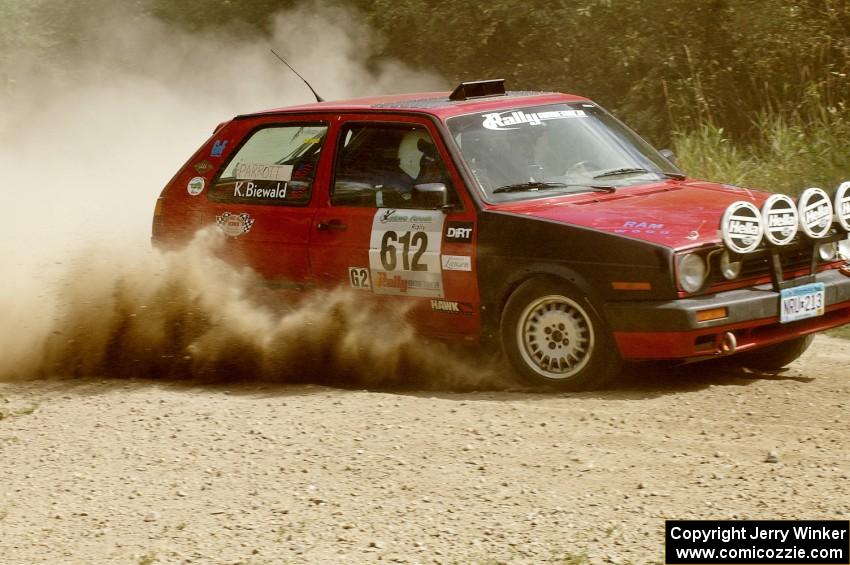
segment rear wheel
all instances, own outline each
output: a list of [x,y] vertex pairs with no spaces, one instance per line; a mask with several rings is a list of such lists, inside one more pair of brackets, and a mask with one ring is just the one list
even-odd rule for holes
[[741,366],[761,371],[768,371],[779,370],[799,358],[808,348],[814,339],[814,335],[808,334],[771,346],[753,351],[740,354],[733,357]]
[[587,298],[559,279],[537,278],[525,282],[510,296],[503,312],[500,331],[503,351],[520,377],[531,384],[552,386],[564,390],[582,390],[598,388],[619,374],[621,363],[609,331]]

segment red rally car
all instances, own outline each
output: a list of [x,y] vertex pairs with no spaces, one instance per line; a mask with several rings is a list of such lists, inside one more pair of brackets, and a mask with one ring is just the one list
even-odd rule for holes
[[808,189],[797,199],[686,177],[667,150],[660,152],[595,103],[583,97],[549,92],[506,92],[502,80],[463,83],[451,93],[420,93],[311,104],[242,115],[222,124],[167,185],[155,205],[153,243],[165,246],[187,241],[199,228],[215,224],[227,235],[226,256],[250,266],[273,284],[296,288],[346,286],[389,301],[401,301],[422,335],[499,345],[516,373],[527,381],[574,390],[599,386],[617,375],[624,360],[699,360],[733,355],[742,365],[763,370],[777,369],[796,359],[809,345],[813,333],[850,322],[850,183],[844,183],[831,195],[818,188]]

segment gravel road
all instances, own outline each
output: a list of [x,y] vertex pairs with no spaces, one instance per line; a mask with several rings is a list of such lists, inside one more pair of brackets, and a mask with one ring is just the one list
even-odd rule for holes
[[325,563],[348,562],[453,563],[662,563],[664,519],[789,518],[850,519],[850,436],[848,428],[850,342],[821,336],[803,358],[781,375],[759,377],[720,366],[635,370],[618,388],[594,393],[538,394],[515,392],[432,392],[339,389],[315,385],[230,384],[201,385],[151,380],[96,379],[46,380],[0,384],[0,563]]

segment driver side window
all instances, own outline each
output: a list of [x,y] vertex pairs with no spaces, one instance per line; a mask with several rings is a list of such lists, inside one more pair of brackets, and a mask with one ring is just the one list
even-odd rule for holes
[[435,202],[434,192],[426,190],[442,183],[449,191],[450,177],[438,153],[432,137],[424,126],[413,124],[397,124],[353,123],[343,127],[339,137],[331,199],[333,205],[373,207],[408,208],[435,208],[443,202]]

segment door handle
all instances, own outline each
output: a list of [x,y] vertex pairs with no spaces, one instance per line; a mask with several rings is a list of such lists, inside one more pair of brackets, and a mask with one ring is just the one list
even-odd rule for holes
[[316,224],[317,230],[322,231],[344,231],[347,229],[347,225],[340,220],[330,220],[327,222],[320,222]]

